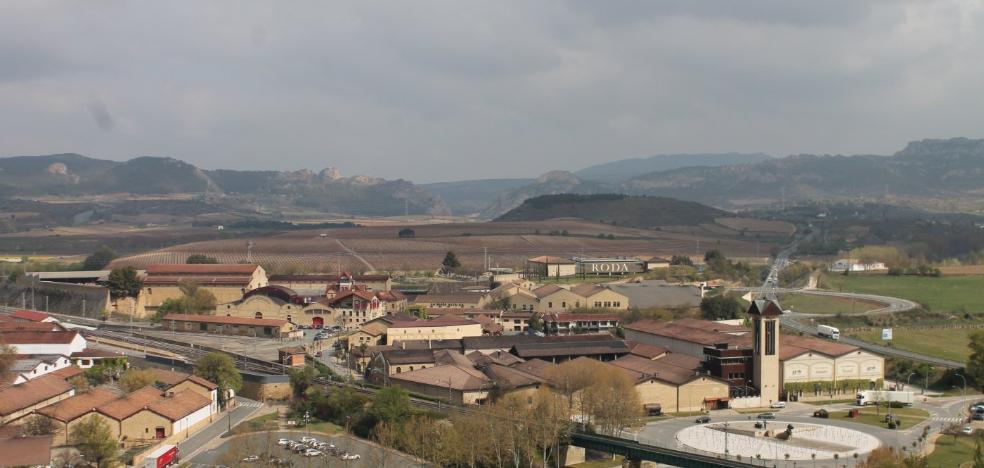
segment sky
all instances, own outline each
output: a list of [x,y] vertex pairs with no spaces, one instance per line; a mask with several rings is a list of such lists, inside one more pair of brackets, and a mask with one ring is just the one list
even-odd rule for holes
[[984,2],[973,0],[910,1],[664,0],[316,1],[31,1],[0,4],[0,156],[73,152],[117,161],[144,155],[171,156],[207,168],[295,170],[339,167],[344,175],[360,174],[425,182],[504,177],[533,177],[554,169],[574,170],[606,161],[668,153],[763,152],[776,156],[792,154],[891,154],[917,138],[984,137]]

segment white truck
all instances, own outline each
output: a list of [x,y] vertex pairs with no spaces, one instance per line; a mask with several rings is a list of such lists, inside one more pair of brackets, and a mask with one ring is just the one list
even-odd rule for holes
[[840,340],[840,333],[838,328],[821,324],[817,326],[817,336],[829,338],[835,340]]
[[914,401],[914,393],[907,391],[864,390],[858,393],[856,399],[856,404],[862,406],[885,403],[901,403],[907,406],[911,406]]
[[178,453],[179,451],[176,445],[163,445],[151,452],[144,460],[144,468],[166,468],[179,463]]

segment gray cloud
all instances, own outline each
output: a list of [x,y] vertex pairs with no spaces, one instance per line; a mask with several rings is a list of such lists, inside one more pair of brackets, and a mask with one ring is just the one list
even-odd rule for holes
[[[793,153],[890,153],[912,139],[958,135],[980,136],[984,97],[978,90],[984,74],[984,6],[963,0],[871,2],[707,1],[524,2],[516,1],[333,2],[161,2],[136,5],[114,2],[20,2],[4,6],[0,29],[0,154],[39,154],[71,151],[118,160],[147,153],[177,157],[208,168],[225,167],[281,169],[339,167],[345,172],[424,181],[463,178],[533,176],[554,168],[575,169],[598,162],[667,152],[762,151],[778,155]],[[77,118],[82,107],[97,125]],[[80,103],[80,96],[100,96]]]

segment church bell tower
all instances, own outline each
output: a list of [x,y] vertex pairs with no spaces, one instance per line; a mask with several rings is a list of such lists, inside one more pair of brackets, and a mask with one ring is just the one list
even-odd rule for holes
[[780,306],[775,301],[763,299],[753,301],[748,311],[748,314],[753,326],[753,385],[759,389],[762,405],[769,404],[778,401],[781,392],[780,385],[779,344],[779,318],[782,313]]

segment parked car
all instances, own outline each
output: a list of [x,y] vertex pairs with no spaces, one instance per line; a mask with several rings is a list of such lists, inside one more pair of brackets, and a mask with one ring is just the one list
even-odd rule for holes
[[984,413],[980,412],[975,412],[972,417],[973,420],[978,421],[984,421]]
[[314,449],[308,449],[302,454],[306,457],[316,457],[322,455],[322,452],[318,450]]
[[973,433],[974,432],[972,427],[968,425],[966,427],[965,425],[961,431],[962,434],[967,435],[972,435]]
[[244,463],[254,463],[259,461],[260,457],[256,455],[251,455],[242,459],[243,464]]
[[361,458],[359,454],[352,454],[346,453],[341,456],[342,461],[343,460],[358,460]]
[[303,436],[305,437],[301,437],[300,442],[306,444],[315,443],[319,442],[315,438],[307,436]]
[[280,438],[282,439],[278,439],[277,444],[280,446],[284,446],[288,445],[289,442],[291,442],[290,440],[285,438]]
[[700,416],[695,419],[695,423],[702,424],[709,423],[711,420],[710,416],[704,415]]
[[786,407],[786,402],[780,401],[771,403],[769,407],[775,409],[782,409]]
[[827,410],[823,409],[819,409],[815,411],[814,410],[813,417],[822,418],[829,418],[829,413]]
[[762,413],[757,416],[757,419],[766,420],[772,420],[776,419],[776,414],[771,412],[765,412],[767,413]]

